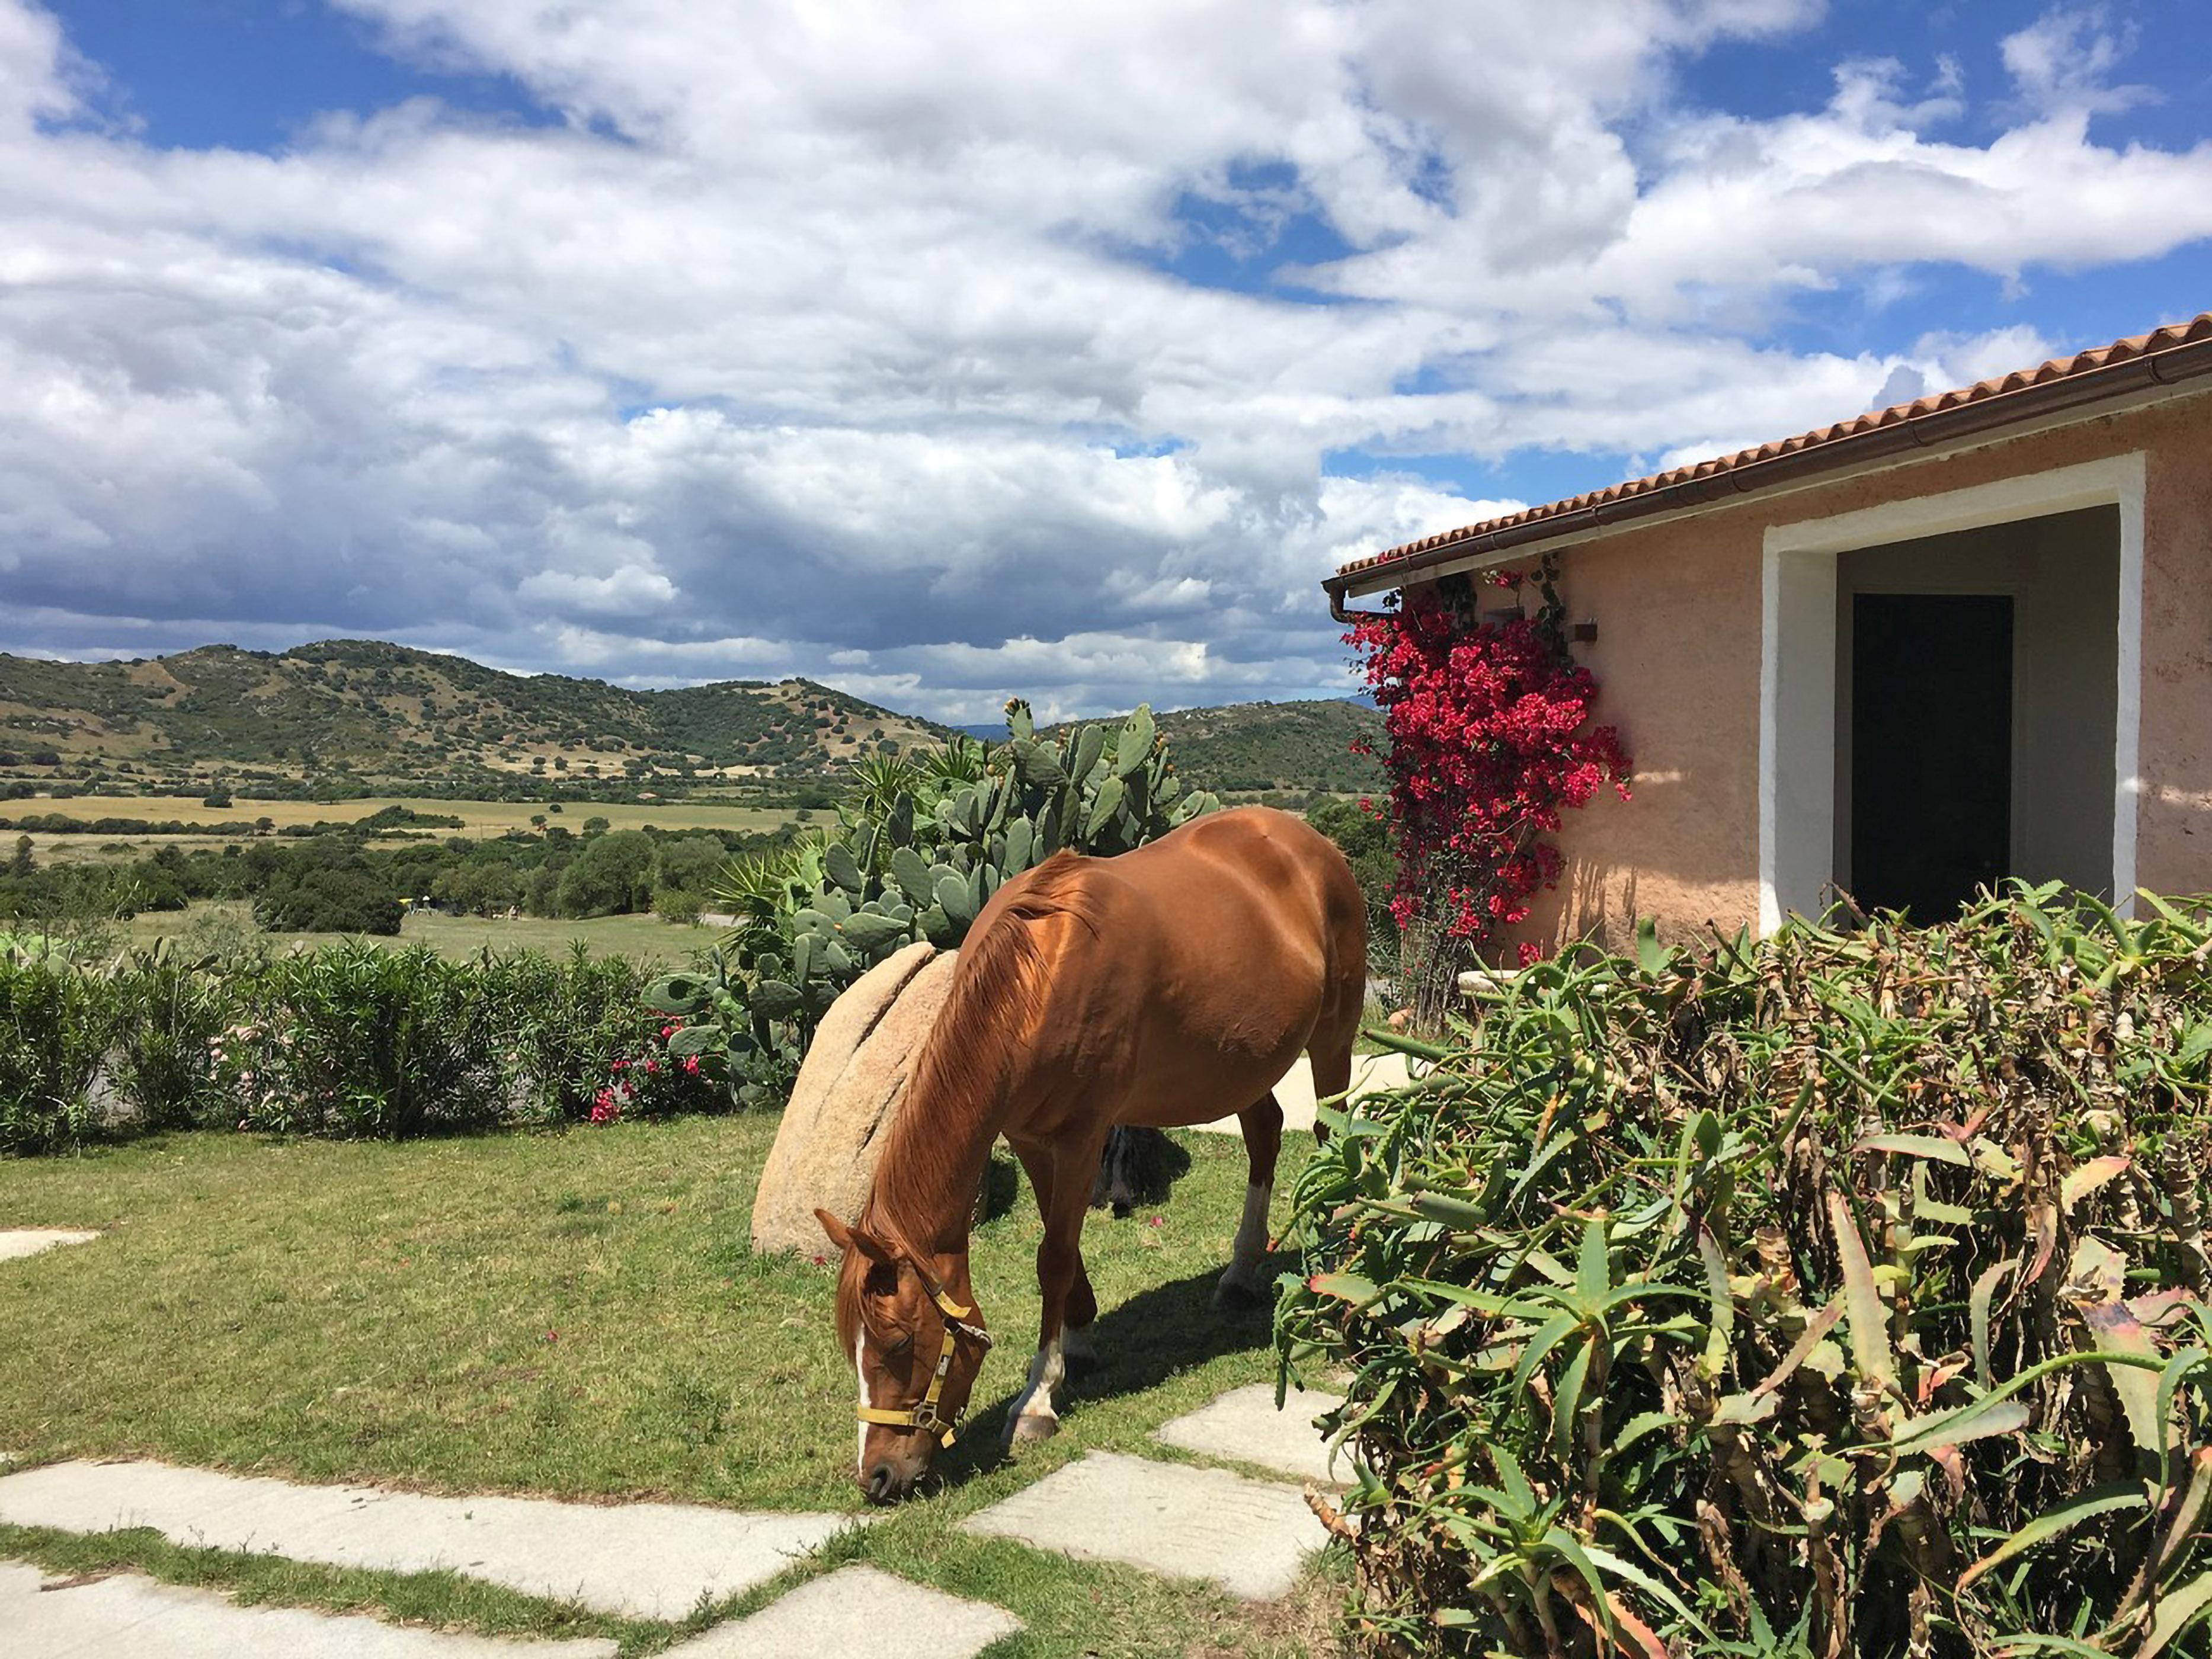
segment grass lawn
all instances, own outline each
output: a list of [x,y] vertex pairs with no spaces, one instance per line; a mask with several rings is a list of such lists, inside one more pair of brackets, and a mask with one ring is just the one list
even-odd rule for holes
[[[666,1498],[754,1507],[863,1510],[852,1479],[851,1370],[830,1329],[829,1272],[807,1260],[753,1257],[745,1241],[753,1186],[779,1119],[759,1115],[386,1146],[186,1134],[66,1159],[0,1162],[0,1225],[97,1225],[106,1237],[7,1267],[0,1292],[0,1450],[21,1461],[135,1455],[323,1481],[349,1478],[427,1490]],[[1237,1220],[1245,1160],[1234,1138],[1185,1135],[1190,1165],[1168,1203],[1121,1222],[1094,1213],[1085,1244],[1102,1304],[1100,1367],[1071,1386],[1059,1438],[1001,1465],[994,1436],[1034,1346],[1037,1218],[1010,1159],[995,1177],[1012,1202],[975,1236],[975,1282],[1000,1346],[986,1359],[968,1437],[945,1460],[943,1486],[844,1540],[775,1586],[854,1558],[1012,1609],[1028,1627],[994,1655],[1294,1655],[1328,1644],[1342,1567],[1326,1557],[1289,1601],[1257,1612],[1215,1591],[956,1534],[957,1520],[1093,1447],[1177,1456],[1149,1439],[1152,1428],[1227,1388],[1273,1376],[1265,1314],[1218,1318],[1208,1302]],[[167,1547],[142,1533],[83,1541],[0,1527],[0,1548],[70,1571],[121,1562],[276,1600],[358,1607],[483,1631],[605,1632],[641,1655],[673,1640],[678,1626],[623,1624],[444,1578],[337,1572]],[[1286,1136],[1285,1185],[1311,1143]]]
[[[507,921],[422,912],[405,916],[398,938],[369,937],[368,942],[396,948],[425,943],[449,958],[464,958],[488,947],[496,951],[528,948],[560,955],[580,939],[593,956],[626,956],[642,962],[663,962],[675,967],[720,939],[723,931],[712,927],[669,923],[652,915],[618,915],[583,920],[526,917]],[[250,905],[234,902],[202,902],[179,912],[142,912],[127,924],[130,943],[146,947],[164,938],[183,938],[198,927],[217,922],[245,938],[265,942],[275,950],[299,942],[319,945],[350,936],[331,933],[262,933],[253,927]]]

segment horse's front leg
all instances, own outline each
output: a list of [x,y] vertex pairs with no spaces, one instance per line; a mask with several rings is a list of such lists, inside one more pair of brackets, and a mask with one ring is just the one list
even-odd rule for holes
[[1263,1298],[1260,1274],[1268,1241],[1268,1216],[1283,1127],[1283,1113],[1271,1091],[1238,1115],[1248,1152],[1248,1187],[1243,1214],[1232,1249],[1232,1261],[1218,1282],[1214,1302],[1217,1310],[1243,1310],[1257,1306]]
[[1080,1269],[1079,1238],[1087,1208],[1091,1172],[1095,1170],[1102,1146],[1095,1139],[1079,1148],[1055,1148],[1051,1157],[1050,1189],[1039,1191],[1045,1229],[1037,1259],[1042,1306],[1039,1341],[1025,1386],[1010,1412],[1005,1436],[1006,1446],[1051,1437],[1059,1427],[1052,1396],[1066,1372],[1063,1340]]

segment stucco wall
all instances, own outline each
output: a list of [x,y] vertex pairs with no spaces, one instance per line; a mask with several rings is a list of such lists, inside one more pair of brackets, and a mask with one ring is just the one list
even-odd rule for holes
[[2137,881],[2167,891],[2212,890],[2212,395],[2197,394],[1765,499],[1757,498],[1576,545],[1563,554],[1562,592],[1574,619],[1597,622],[1598,641],[1573,648],[1600,681],[1599,719],[1619,726],[1637,764],[1631,803],[1605,796],[1567,821],[1560,838],[1567,873],[1515,937],[1552,945],[1585,933],[1624,948],[1640,915],[1655,915],[1665,938],[1757,925],[1759,904],[1759,737],[1762,544],[1767,529],[2138,451],[2146,454]]

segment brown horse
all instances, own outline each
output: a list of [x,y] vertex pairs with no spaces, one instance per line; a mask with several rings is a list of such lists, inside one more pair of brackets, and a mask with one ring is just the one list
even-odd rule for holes
[[1006,1425],[1006,1443],[1048,1437],[1058,1429],[1052,1399],[1067,1357],[1084,1358],[1097,1306],[1079,1247],[1101,1150],[1113,1126],[1178,1127],[1238,1115],[1250,1164],[1244,1212],[1216,1305],[1255,1303],[1283,1117],[1271,1090],[1304,1051],[1322,1097],[1345,1091],[1365,988],[1365,906],[1353,875],[1334,844],[1297,817],[1251,807],[1202,817],[1151,844],[1111,860],[1060,854],[1004,885],[977,917],[879,1163],[871,1195],[855,1224],[816,1212],[842,1258],[836,1309],[840,1341],[854,1357],[860,1391],[859,1483],[871,1498],[885,1502],[910,1490],[965,1405],[989,1340],[975,1312],[968,1260],[971,1218],[991,1146],[1004,1134],[1030,1177],[1045,1225],[1036,1265],[1042,1302],[1038,1350]]

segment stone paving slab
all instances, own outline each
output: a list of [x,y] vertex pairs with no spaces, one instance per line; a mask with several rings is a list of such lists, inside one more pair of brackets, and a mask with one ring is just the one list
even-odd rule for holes
[[1170,1577],[1208,1579],[1247,1600],[1271,1600],[1287,1593],[1297,1579],[1303,1557],[1325,1542],[1327,1534],[1297,1489],[1230,1474],[1095,1450],[963,1522],[963,1530],[980,1535],[1005,1537],[1080,1559],[1124,1562]]
[[239,1607],[216,1592],[162,1583],[138,1574],[119,1574],[79,1584],[53,1578],[27,1565],[0,1560],[0,1649],[11,1659],[612,1659],[618,1647],[612,1640],[519,1641],[392,1626],[366,1616],[326,1614],[298,1608]]
[[853,1517],[823,1514],[747,1514],[701,1506],[656,1504],[603,1505],[503,1497],[439,1498],[356,1486],[314,1486],[143,1462],[76,1462],[46,1466],[0,1477],[0,1521],[84,1533],[149,1526],[181,1544],[267,1553],[343,1566],[410,1572],[447,1570],[549,1599],[568,1600],[622,1616],[674,1620],[688,1615],[702,1597],[722,1598],[766,1581],[851,1522]]
[[0,1230],[0,1260],[19,1259],[37,1255],[57,1247],[89,1243],[100,1237],[97,1232],[90,1231],[44,1228]]
[[1291,1390],[1281,1410],[1276,1409],[1273,1384],[1261,1383],[1231,1390],[1197,1410],[1170,1420],[1156,1431],[1156,1437],[1170,1444],[1202,1455],[1259,1465],[1324,1486],[1346,1486],[1353,1478],[1348,1453],[1338,1452],[1333,1471],[1323,1434],[1313,1425],[1315,1419],[1341,1403],[1338,1396]]
[[670,1650],[665,1659],[834,1659],[842,1656],[895,1652],[901,1659],[967,1659],[991,1644],[1023,1628],[1020,1620],[1002,1609],[915,1584],[868,1565],[854,1565],[810,1582],[745,1619],[725,1624]]
[[[1316,1091],[1309,1060],[1302,1055],[1273,1091],[1285,1115],[1285,1128],[1311,1132],[1316,1121]],[[1406,1055],[1395,1054],[1354,1055],[1351,1092],[1355,1096],[1401,1087],[1410,1080]],[[1204,1132],[1236,1134],[1242,1132],[1237,1118],[1233,1115],[1194,1127]]]

